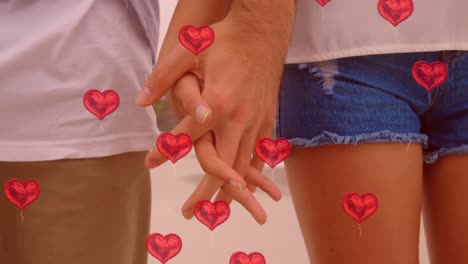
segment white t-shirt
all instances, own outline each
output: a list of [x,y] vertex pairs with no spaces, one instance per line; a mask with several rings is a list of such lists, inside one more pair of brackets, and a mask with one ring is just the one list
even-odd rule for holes
[[[464,0],[323,0],[297,0],[297,6],[296,17],[291,46],[288,53],[287,63],[305,63],[346,57],[376,54],[447,50],[468,50],[468,1]],[[323,8],[320,3],[326,3]]]
[[[126,152],[147,150],[153,147],[158,133],[154,111],[151,107],[141,108],[134,103],[136,95],[152,68],[150,46],[139,23],[124,0],[81,0],[77,1],[23,0],[0,1],[0,161],[33,161],[98,157],[107,156]],[[102,94],[98,92],[90,93],[85,99],[85,94],[92,89],[102,91],[110,89],[114,91]],[[101,120],[96,116],[109,113]]]

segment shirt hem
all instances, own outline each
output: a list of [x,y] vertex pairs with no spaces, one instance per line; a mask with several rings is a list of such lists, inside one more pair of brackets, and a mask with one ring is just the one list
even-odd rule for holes
[[73,143],[57,141],[58,142],[34,142],[32,145],[27,142],[22,142],[22,144],[3,144],[0,141],[0,161],[5,162],[24,162],[45,161],[69,159],[74,159],[97,158],[116,155],[128,152],[147,151],[154,148],[157,134],[152,133],[143,133],[136,135],[124,135],[111,137],[107,137],[103,139],[89,140],[85,140],[81,142],[75,141]]
[[341,58],[358,56],[377,55],[381,54],[402,53],[425,52],[448,50],[468,50],[468,43],[462,43],[455,45],[452,43],[444,43],[436,45],[433,44],[426,46],[420,44],[395,46],[396,45],[386,46],[381,46],[377,48],[373,47],[363,47],[359,48],[347,49],[337,51],[329,52],[323,52],[319,54],[314,55],[296,56],[288,56],[286,60],[286,64],[308,63],[328,60],[332,60]]

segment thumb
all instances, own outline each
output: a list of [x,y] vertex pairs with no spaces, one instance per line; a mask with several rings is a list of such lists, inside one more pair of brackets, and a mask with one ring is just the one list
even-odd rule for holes
[[201,95],[202,86],[198,78],[193,74],[186,74],[180,79],[174,87],[172,91],[173,100],[175,100],[180,103],[183,107],[183,111],[191,116],[201,124],[210,122],[212,115],[212,110]]
[[158,63],[148,78],[143,88],[139,92],[136,98],[136,103],[141,106],[148,106],[161,99],[167,92],[183,74],[191,70],[195,65],[195,57],[179,43],[178,43],[169,55]]

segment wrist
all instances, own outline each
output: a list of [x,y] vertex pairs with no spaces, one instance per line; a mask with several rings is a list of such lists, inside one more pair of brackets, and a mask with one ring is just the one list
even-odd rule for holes
[[256,1],[248,0],[232,0],[232,5],[228,16],[229,16],[241,23],[245,23],[258,28],[268,28],[274,25],[282,24],[287,27],[292,24],[295,14],[296,0],[254,0]]
[[295,14],[295,0],[233,0],[232,9],[224,20],[230,23],[230,29],[236,37],[240,38],[244,41],[254,41],[258,43],[264,43],[262,49],[286,50],[288,48],[293,26]]
[[231,7],[232,0],[179,0],[173,15],[165,38],[161,46],[159,57],[158,61],[167,57],[174,47],[178,42],[177,36],[181,27],[188,24],[195,26],[208,25],[218,22],[225,18]]

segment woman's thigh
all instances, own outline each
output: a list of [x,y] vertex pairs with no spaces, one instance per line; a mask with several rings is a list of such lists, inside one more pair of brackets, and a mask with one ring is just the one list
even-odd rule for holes
[[[421,117],[431,108],[437,92],[433,91],[429,93],[414,80],[411,73],[413,65],[420,60],[430,61],[440,60],[443,54],[439,52],[428,53],[394,54],[348,58],[316,63],[286,66],[280,98],[278,135],[288,139],[296,147],[286,164],[293,199],[312,263],[322,264],[335,263],[394,263],[411,264],[418,263],[418,250],[420,213],[422,189],[423,150],[428,144],[428,135],[422,133]],[[380,202],[377,211],[362,223],[362,237],[360,237],[358,223],[346,213],[341,204],[343,197],[349,192],[374,194]]]
[[426,165],[425,178],[425,196],[423,209],[430,256],[433,264],[448,263],[468,263],[468,225],[468,96],[468,52],[463,52],[447,52],[443,53],[450,56],[445,62],[448,68],[448,75],[446,83],[439,90],[439,98],[436,102],[427,121],[426,129],[429,136],[429,150],[425,159],[432,164]]
[[447,263],[456,264],[461,264],[468,263],[468,159],[468,154],[463,155],[448,155],[441,158],[434,164],[426,166],[426,171],[424,181],[424,199],[423,208],[426,233],[430,258],[432,264],[443,264]]
[[[286,170],[294,204],[310,258],[310,264],[334,264],[338,263],[357,264],[414,264],[418,263],[421,197],[422,193],[422,152],[419,144],[384,143],[368,143],[370,144],[326,146],[314,148],[295,149],[286,162]],[[360,228],[358,222],[347,214],[342,207],[342,199],[349,191],[360,194],[371,193],[377,197],[379,205],[375,213],[363,221]],[[362,236],[359,234],[362,227]]]

